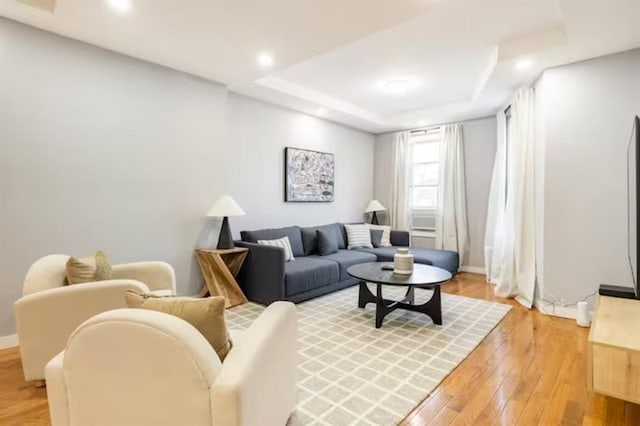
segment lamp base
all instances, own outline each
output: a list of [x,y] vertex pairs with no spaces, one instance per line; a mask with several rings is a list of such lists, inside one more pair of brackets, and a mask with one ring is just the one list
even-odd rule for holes
[[228,221],[228,217],[224,216],[223,220],[219,238],[217,246],[218,249],[230,249],[234,248],[234,244],[230,228]]
[[377,216],[377,212],[375,210],[372,215],[371,224],[377,225],[379,224]]

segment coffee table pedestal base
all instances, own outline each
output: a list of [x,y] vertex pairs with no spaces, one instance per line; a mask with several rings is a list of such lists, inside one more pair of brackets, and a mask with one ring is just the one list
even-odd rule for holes
[[384,299],[382,295],[382,284],[375,284],[377,288],[375,296],[370,290],[366,282],[361,281],[359,285],[359,294],[358,307],[363,308],[369,303],[376,303],[376,328],[380,328],[386,315],[398,309],[402,309],[422,313],[427,315],[433,320],[434,324],[442,325],[441,298],[440,285],[435,285],[430,288],[433,292],[431,299],[423,304],[415,305],[415,286],[409,286],[403,299],[397,301]]

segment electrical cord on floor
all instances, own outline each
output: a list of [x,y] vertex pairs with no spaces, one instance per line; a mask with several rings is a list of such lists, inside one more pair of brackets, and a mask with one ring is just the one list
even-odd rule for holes
[[556,300],[539,299],[543,304],[543,308],[546,310],[550,305],[552,308],[552,315],[555,315],[555,311],[557,307],[569,307],[576,306],[579,302],[586,301],[591,298],[598,294],[598,290],[597,290],[582,299],[574,302],[568,303],[561,303],[558,305],[558,298],[549,292],[545,292]]

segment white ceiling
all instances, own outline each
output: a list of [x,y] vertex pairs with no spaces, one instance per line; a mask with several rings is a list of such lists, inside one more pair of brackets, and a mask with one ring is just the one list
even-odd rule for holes
[[[109,0],[57,0],[54,13],[11,0],[0,0],[0,15],[49,31],[226,84],[235,91],[376,133],[402,128],[409,128],[493,114],[506,103],[517,88],[529,84],[546,68],[640,46],[640,0],[265,0],[132,0],[130,12],[120,13],[109,6]],[[403,94],[391,93],[384,88],[387,81],[406,79],[413,86]],[[266,72],[256,65],[256,55],[264,50],[273,53],[275,66]],[[523,57],[532,58],[533,66],[525,70],[515,70],[515,64]],[[22,0],[32,4],[42,2],[45,10],[53,0]]]

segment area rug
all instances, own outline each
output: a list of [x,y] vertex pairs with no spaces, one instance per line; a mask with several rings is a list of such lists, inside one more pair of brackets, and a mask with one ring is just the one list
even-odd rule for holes
[[[357,308],[358,290],[356,286],[297,305],[299,326],[299,383],[297,407],[289,421],[289,425],[377,425],[396,425],[448,375],[487,335],[512,308],[508,305],[442,293],[443,326],[437,326],[424,314],[398,310],[388,315],[380,329],[374,326],[375,306],[371,302],[365,309]],[[226,313],[230,328],[241,329],[247,328],[263,310],[262,306],[249,303],[229,309]],[[384,298],[400,298],[405,294],[402,288],[384,287]],[[431,291],[417,289],[416,303],[428,300]]]

